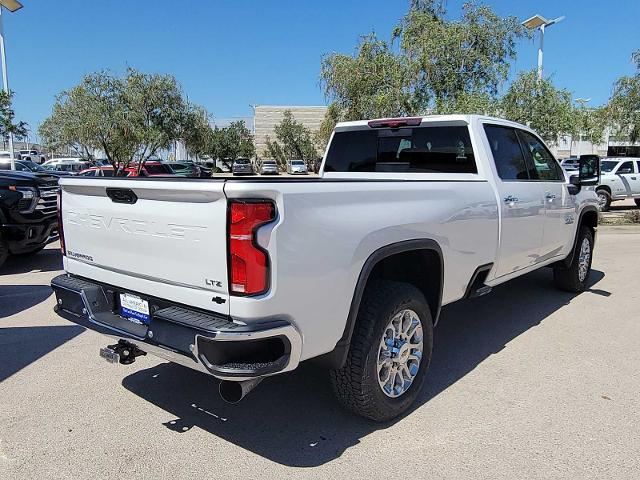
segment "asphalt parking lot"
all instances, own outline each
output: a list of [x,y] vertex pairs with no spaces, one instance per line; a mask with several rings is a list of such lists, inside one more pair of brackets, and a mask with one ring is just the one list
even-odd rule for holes
[[104,338],[55,317],[49,280],[59,272],[61,262],[56,243],[31,259],[10,260],[0,274],[0,479],[204,478],[383,478],[640,478],[640,324],[639,319],[640,227],[605,227],[599,233],[589,291],[577,296],[557,291],[551,286],[551,272],[546,268],[496,288],[491,295],[446,306],[435,334],[435,352],[427,383],[413,412],[390,424],[373,424],[342,411],[332,399],[325,373],[312,365],[303,365],[294,373],[265,381],[238,406],[226,405],[217,397],[217,384],[207,376],[146,356],[130,366],[114,366],[99,359],[97,350],[108,343]]

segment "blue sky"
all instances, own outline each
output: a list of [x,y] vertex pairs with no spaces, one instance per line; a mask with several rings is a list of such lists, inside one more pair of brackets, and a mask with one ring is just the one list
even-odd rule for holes
[[[10,86],[16,93],[15,108],[18,118],[28,122],[34,132],[50,111],[56,93],[77,84],[84,74],[101,69],[122,72],[128,65],[149,72],[171,73],[176,76],[190,99],[202,105],[219,118],[252,115],[250,104],[276,104],[309,105],[325,103],[318,82],[320,57],[330,52],[352,53],[359,36],[373,30],[386,39],[407,8],[408,0],[187,0],[169,2],[162,0],[21,0],[26,7],[16,13],[3,13],[7,46]],[[592,0],[486,0],[501,16],[514,15],[523,19],[535,13],[551,18],[566,14],[566,21],[549,28],[545,37],[545,73],[552,74],[557,85],[567,88],[577,97],[590,97],[592,106],[607,101],[614,80],[620,75],[633,73],[629,54],[640,47],[640,0],[611,0],[607,2]],[[521,41],[511,74],[536,67],[537,41]],[[463,1],[447,0],[450,16],[457,16]]]

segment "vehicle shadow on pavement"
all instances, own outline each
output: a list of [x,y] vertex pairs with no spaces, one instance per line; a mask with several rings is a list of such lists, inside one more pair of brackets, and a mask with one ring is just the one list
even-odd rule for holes
[[49,285],[0,285],[0,319],[11,316],[28,309],[46,300],[53,292]]
[[[301,364],[296,371],[266,380],[237,405],[227,405],[218,397],[216,381],[200,373],[169,363],[164,363],[152,368],[136,372],[122,380],[126,389],[166,411],[172,416],[163,424],[177,433],[187,432],[195,426],[249,451],[283,465],[299,467],[318,466],[340,457],[344,452],[372,432],[386,428],[403,418],[384,424],[377,424],[355,416],[341,409],[332,395],[326,372],[312,363]],[[541,322],[572,299],[574,294],[560,292],[551,286],[549,269],[542,269],[498,287],[489,295],[475,299],[465,300],[444,308],[442,317],[435,331],[433,359],[425,385],[413,409],[418,408],[466,375],[487,358],[503,349],[507,343]],[[602,272],[592,270],[591,287],[605,277]]]
[[62,270],[62,256],[59,248],[46,248],[39,253],[30,255],[19,255],[9,256],[4,265],[0,269],[0,275],[22,274],[32,272],[46,272]]
[[17,327],[0,328],[0,383],[4,380],[75,337],[84,331],[83,327],[72,325],[74,326]]

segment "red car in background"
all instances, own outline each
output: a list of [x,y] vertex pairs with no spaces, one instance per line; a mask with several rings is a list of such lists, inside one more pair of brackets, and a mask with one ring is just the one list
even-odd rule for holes
[[[174,176],[175,174],[171,167],[159,161],[147,161],[142,168],[142,176],[154,177],[157,176]],[[92,167],[79,172],[78,176],[89,176],[110,177],[114,177],[114,168],[109,165],[105,166]],[[138,165],[132,164],[124,169],[125,174],[120,176],[129,177],[134,177],[138,176]]]

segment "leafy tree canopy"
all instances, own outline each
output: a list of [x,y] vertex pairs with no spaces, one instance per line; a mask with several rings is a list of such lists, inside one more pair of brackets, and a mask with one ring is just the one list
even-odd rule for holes
[[9,134],[13,134],[14,138],[21,139],[27,136],[28,129],[28,125],[22,121],[15,122],[15,114],[12,106],[13,92],[8,92],[0,91],[0,136],[4,139],[8,138]]
[[510,62],[516,57],[515,40],[527,34],[516,17],[500,18],[490,7],[472,2],[466,3],[458,20],[447,19],[443,0],[412,0],[410,9],[394,30],[392,40],[388,42],[380,39],[374,34],[362,37],[354,55],[334,53],[324,57],[321,64],[320,81],[330,105],[325,121],[321,129],[321,137],[326,140],[336,121],[381,117],[423,114],[429,111],[450,112],[466,106],[479,113],[495,112],[497,94],[500,86],[508,77]]
[[613,88],[613,92],[607,107],[607,112],[614,124],[618,135],[628,136],[631,142],[635,142],[640,140],[640,50],[636,50],[632,55],[632,60],[636,67],[636,71],[633,75],[620,77],[615,83]]
[[190,130],[202,124],[197,119],[203,116],[203,111],[189,103],[183,94],[174,77],[170,75],[148,74],[129,68],[123,78],[106,71],[89,74],[75,87],[58,95],[51,116],[40,126],[40,134],[49,147],[71,146],[88,152],[92,149],[102,150],[116,171],[125,168],[132,163],[137,163],[139,171],[147,160],[157,155],[160,150],[169,148],[172,142],[196,135]]
[[304,160],[308,167],[311,171],[315,170],[315,165],[318,158],[318,154],[311,131],[301,123],[295,120],[291,111],[287,110],[283,114],[283,119],[275,128],[276,140],[272,141],[267,137],[267,150],[268,154],[271,158],[275,159],[281,169],[286,169],[288,161],[296,159]]
[[574,133],[575,128],[574,110],[570,91],[563,89],[557,89],[549,78],[538,79],[536,70],[520,74],[510,86],[507,92],[502,99],[500,106],[502,116],[513,121],[528,125],[533,129],[547,142],[556,142],[559,136]]

